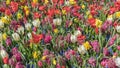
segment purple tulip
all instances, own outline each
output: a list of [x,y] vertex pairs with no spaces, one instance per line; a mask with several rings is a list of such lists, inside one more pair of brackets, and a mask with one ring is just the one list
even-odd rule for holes
[[9,65],[14,66],[15,66],[15,62],[16,63],[14,59],[12,58],[10,58],[9,61]]
[[49,50],[47,49],[46,48],[43,52],[43,55],[47,55],[50,54]]
[[13,55],[17,53],[18,53],[18,49],[19,48],[15,47],[12,49],[12,53]]
[[17,61],[21,61],[22,59],[21,54],[19,53],[15,53],[17,54],[13,55],[16,59]]
[[57,63],[56,68],[61,68],[59,63],[58,65]]

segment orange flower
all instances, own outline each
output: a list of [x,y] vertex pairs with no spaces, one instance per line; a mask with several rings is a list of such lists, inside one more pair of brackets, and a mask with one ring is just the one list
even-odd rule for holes
[[32,39],[29,41],[36,44],[40,42],[40,41],[43,37],[43,35],[41,34],[36,34],[32,33]]

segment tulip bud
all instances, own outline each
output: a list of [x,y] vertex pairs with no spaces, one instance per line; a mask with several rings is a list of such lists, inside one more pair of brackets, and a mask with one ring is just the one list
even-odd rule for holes
[[40,20],[38,19],[36,19],[32,22],[33,26],[38,27],[39,27],[40,23]]
[[24,33],[24,26],[23,28],[22,26],[18,28],[17,31],[18,33],[23,35]]
[[25,26],[26,29],[29,30],[31,29],[31,24],[30,23],[26,23]]
[[18,33],[13,33],[12,36],[15,41],[19,41],[20,39],[20,37]]
[[71,37],[70,38],[72,43],[75,43],[77,41],[77,37],[75,35],[71,35]]
[[4,63],[3,68],[10,68],[9,65],[5,64]]

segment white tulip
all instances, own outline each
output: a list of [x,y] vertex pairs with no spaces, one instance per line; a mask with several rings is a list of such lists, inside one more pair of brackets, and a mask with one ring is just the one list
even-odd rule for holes
[[58,18],[54,19],[53,20],[53,24],[56,25],[61,25],[62,19]]
[[29,33],[27,35],[29,39],[32,39],[32,35],[33,34]]
[[80,30],[76,30],[74,33],[75,36],[81,35],[82,34]]
[[120,26],[116,26],[116,29],[119,34],[120,32]]
[[24,26],[23,28],[22,26],[18,28],[17,31],[18,33],[23,35],[24,33]]
[[1,51],[0,49],[0,54],[2,58],[7,57],[8,57],[8,53],[3,49]]
[[120,57],[119,57],[115,58],[116,67],[117,66],[120,68]]
[[79,45],[78,50],[79,53],[81,54],[85,54],[87,52],[84,46],[83,45]]
[[2,33],[0,33],[0,43],[2,40]]
[[36,19],[32,22],[33,26],[38,27],[40,26],[40,20],[38,19]]
[[4,27],[4,23],[0,20],[0,28],[3,28]]
[[70,38],[72,43],[78,42],[77,41],[77,37],[75,35],[71,35],[71,37]]
[[65,5],[67,6],[71,6],[70,5],[69,1],[65,1]]
[[14,33],[13,35],[12,33],[12,36],[15,41],[19,41],[20,39],[20,37],[18,33]]
[[31,24],[30,23],[26,23],[25,26],[26,30],[30,30],[31,28]]

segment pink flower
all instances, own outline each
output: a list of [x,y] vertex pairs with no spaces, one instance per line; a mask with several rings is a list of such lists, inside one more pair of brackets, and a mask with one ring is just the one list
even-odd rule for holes
[[38,66],[41,67],[43,66],[42,61],[38,61]]
[[50,54],[49,50],[47,49],[46,48],[43,52],[43,55],[47,55]]
[[96,61],[92,56],[88,61],[90,65],[95,66],[96,65]]
[[24,66],[21,62],[17,62],[15,68],[24,68]]
[[104,56],[108,56],[109,55],[109,51],[108,48],[104,47],[103,50],[103,52]]
[[61,68],[59,63],[58,65],[57,63],[56,68]]
[[92,46],[94,51],[98,53],[100,49],[100,46],[97,40],[91,42],[91,46]]
[[12,44],[11,39],[9,36],[6,40],[7,47],[8,46]]
[[12,49],[12,53],[13,55],[17,53],[18,53],[18,51],[17,47],[15,47]]
[[22,59],[21,54],[20,53],[16,53],[14,56],[17,61],[21,61]]
[[117,49],[120,50],[120,46],[117,46]]
[[51,39],[52,41],[52,36],[50,35],[46,35],[44,41],[46,43],[50,43]]
[[10,58],[9,61],[9,65],[14,66],[15,66],[15,62],[16,63],[14,59],[12,58]]

